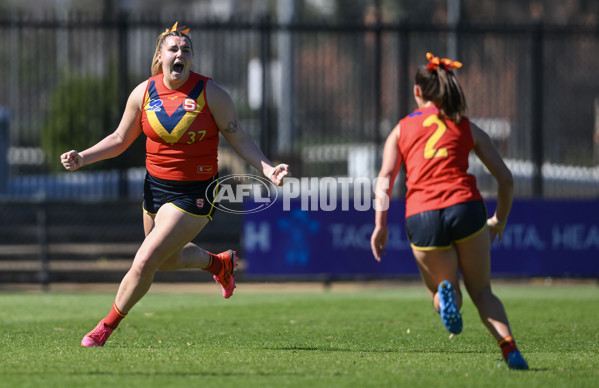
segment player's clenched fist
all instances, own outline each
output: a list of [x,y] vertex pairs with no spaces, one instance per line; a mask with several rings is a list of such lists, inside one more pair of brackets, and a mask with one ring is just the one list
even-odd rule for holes
[[72,150],[61,155],[61,162],[65,169],[69,171],[73,171],[79,168],[83,165],[83,156],[76,151]]

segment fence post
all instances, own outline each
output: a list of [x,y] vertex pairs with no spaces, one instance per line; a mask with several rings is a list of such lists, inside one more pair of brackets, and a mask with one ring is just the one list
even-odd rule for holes
[[[402,28],[399,34],[399,46],[398,50],[399,56],[398,77],[399,81],[398,100],[399,116],[393,126],[400,120],[399,119],[409,114],[410,104],[412,97],[412,77],[410,73],[410,31],[408,27],[402,27]],[[405,182],[406,178],[405,166],[402,166],[399,173],[399,179],[396,180],[396,184],[399,190],[393,190],[398,197],[405,197],[407,190]]]
[[294,97],[295,93],[294,70],[295,32],[291,29],[291,25],[295,22],[296,6],[296,0],[278,1],[278,17],[280,27],[278,31],[277,41],[280,70],[279,78],[277,84],[278,88],[277,92],[280,99],[278,108],[277,129],[277,137],[275,150],[276,154],[283,155],[288,155],[294,150],[294,139],[295,135],[294,126],[294,108],[295,110]]
[[398,119],[410,113],[409,110],[410,99],[412,98],[412,89],[410,69],[409,65],[410,55],[409,28],[403,26],[399,34],[399,45],[398,50],[399,56],[398,77],[399,81],[398,94],[398,101],[399,115]]
[[44,291],[47,291],[50,283],[49,257],[48,254],[47,227],[47,203],[45,197],[43,196],[37,200],[36,212],[37,230],[40,264],[40,268],[39,279],[42,285]]
[[[118,79],[117,83],[118,97],[120,112],[124,112],[128,98],[129,90],[128,63],[128,14],[124,11],[120,11],[117,20],[118,64]],[[128,197],[128,180],[127,173],[129,166],[128,157],[128,153],[124,153],[121,157],[126,159],[121,163],[118,164],[118,197],[123,198]]]
[[544,160],[543,111],[543,92],[544,94],[543,85],[543,68],[544,64],[543,59],[544,52],[543,47],[543,25],[539,22],[534,28],[532,33],[531,78],[531,129],[532,137],[531,141],[533,169],[532,193],[534,197],[542,198],[544,194],[543,181],[543,173],[542,169]]
[[594,111],[595,121],[593,137],[593,160],[595,164],[599,163],[599,97],[596,97],[594,101]]
[[374,110],[374,140],[375,146],[373,155],[370,157],[372,165],[368,172],[372,176],[378,173],[378,169],[382,162],[382,153],[378,151],[381,150],[383,142],[381,134],[382,108],[382,37],[382,28],[381,7],[380,0],[376,0],[376,15],[374,57],[374,97],[375,101]]
[[9,166],[7,160],[8,151],[10,143],[9,124],[10,119],[10,115],[9,110],[1,106],[0,107],[0,194],[4,194],[8,190],[9,170]]
[[261,117],[260,146],[265,155],[272,155],[271,142],[273,142],[271,126],[272,105],[271,100],[271,87],[270,78],[271,68],[270,64],[271,56],[271,40],[272,28],[270,15],[266,14],[262,19],[261,32],[261,51],[262,73],[262,94]]

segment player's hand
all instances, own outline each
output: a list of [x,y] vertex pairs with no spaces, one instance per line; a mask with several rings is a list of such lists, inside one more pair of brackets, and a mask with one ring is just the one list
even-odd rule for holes
[[386,227],[380,227],[376,226],[374,230],[371,237],[371,248],[374,258],[379,262],[381,261],[382,257],[386,254],[384,250],[386,246],[387,241],[388,237],[388,231]]
[[493,216],[487,220],[487,226],[489,227],[491,242],[493,242],[497,236],[498,241],[502,241],[502,235],[505,228],[505,222],[502,222],[498,220],[495,216]]
[[72,150],[61,155],[61,162],[65,169],[69,171],[74,171],[83,166],[83,156],[76,151]]
[[286,176],[290,176],[289,170],[289,166],[286,164],[278,164],[277,166],[273,167],[273,168],[269,176],[270,179],[275,185],[280,186],[283,184],[283,180]]

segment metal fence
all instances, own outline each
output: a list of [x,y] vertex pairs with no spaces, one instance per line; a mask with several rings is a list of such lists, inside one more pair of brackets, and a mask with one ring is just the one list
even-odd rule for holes
[[[195,53],[195,70],[211,77],[231,93],[243,124],[270,157],[291,162],[297,175],[307,176],[375,174],[382,142],[395,123],[416,106],[411,97],[413,75],[428,50],[443,56],[451,50],[466,65],[458,72],[469,102],[468,115],[490,133],[518,180],[516,195],[522,197],[586,198],[599,196],[597,100],[599,93],[599,80],[594,73],[599,64],[599,35],[595,29],[541,26],[484,26],[462,25],[453,28],[428,25],[394,24],[319,26],[302,24],[281,25],[265,19],[256,23],[185,23],[191,27]],[[66,149],[87,147],[115,129],[131,88],[148,77],[157,32],[164,27],[161,21],[122,17],[118,21],[71,19],[64,21],[19,19],[0,21],[0,32],[7,38],[0,43],[0,88],[0,148],[7,157],[0,165],[0,189],[2,195],[24,197],[42,194],[54,198],[70,197],[87,198],[93,194],[60,173],[59,154]],[[117,178],[96,178],[110,188],[95,192],[101,198],[139,196],[138,190],[130,192],[131,180],[140,175],[126,170],[143,167],[143,141],[139,141],[120,159],[101,163],[95,169],[120,171]],[[490,192],[483,168],[474,163],[473,171],[481,177],[482,190]],[[364,160],[367,165],[356,171],[354,162]]]
[[[194,49],[194,70],[210,77],[230,92],[244,127],[272,160],[290,162],[295,176],[376,176],[384,139],[397,121],[416,107],[411,95],[414,72],[429,51],[443,57],[452,53],[465,64],[458,74],[469,102],[468,116],[490,134],[516,177],[516,198],[599,198],[599,83],[599,30],[585,27],[458,25],[454,27],[405,23],[336,25],[280,24],[266,18],[257,22],[196,22],[178,18],[191,29]],[[73,173],[62,172],[58,157],[64,150],[86,148],[116,129],[130,90],[149,76],[156,35],[170,24],[156,17],[121,15],[118,20],[92,19],[72,15],[67,19],[32,20],[22,16],[0,21],[0,58],[0,154],[0,194],[4,227],[11,228],[10,216],[23,217],[12,208],[72,201],[105,201],[107,210],[117,199],[139,208],[143,175],[144,144],[141,138],[122,156]],[[223,171],[248,172],[222,140],[220,160]],[[495,184],[482,165],[472,158],[471,168],[485,194],[492,197]],[[119,233],[122,241],[139,241],[139,230]],[[111,222],[128,223],[127,212],[116,212]],[[12,244],[6,232],[0,238],[0,244]]]

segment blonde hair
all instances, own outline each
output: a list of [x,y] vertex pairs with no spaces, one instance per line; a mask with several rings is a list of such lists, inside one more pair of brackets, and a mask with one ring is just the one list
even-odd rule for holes
[[187,39],[192,47],[192,51],[193,53],[193,48],[191,40],[188,35],[183,33],[179,31],[170,31],[172,32],[165,33],[158,36],[156,43],[155,53],[154,54],[151,67],[151,77],[162,73],[162,66],[159,61],[158,56],[163,45],[165,39],[169,36],[174,36],[183,37]]

